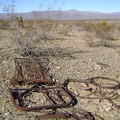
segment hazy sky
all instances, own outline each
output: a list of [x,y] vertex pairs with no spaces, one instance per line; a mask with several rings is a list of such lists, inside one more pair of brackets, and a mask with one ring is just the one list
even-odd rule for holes
[[[82,11],[96,11],[108,13],[116,12],[120,12],[120,0],[14,0],[16,1],[15,3],[16,9],[15,7],[16,12],[30,12],[34,10],[49,10],[47,9],[52,10],[54,9],[59,10],[57,9],[62,10],[67,10],[74,9]],[[6,3],[10,4],[12,0],[0,0],[0,2],[5,3],[6,5]],[[2,6],[0,6],[0,13],[4,11],[2,11]]]

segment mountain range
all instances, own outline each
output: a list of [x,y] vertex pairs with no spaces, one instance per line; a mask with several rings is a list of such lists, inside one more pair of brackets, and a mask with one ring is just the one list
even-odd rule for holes
[[[96,19],[120,19],[120,12],[108,13],[97,12],[96,10],[96,12],[84,11],[80,11],[72,9],[70,10],[58,10],[42,11],[35,11],[24,13],[17,13],[14,15],[18,16],[22,16],[24,20],[25,19],[33,19],[46,18],[58,20],[81,20]],[[3,13],[0,13],[0,19],[2,18],[6,19],[7,18],[7,14]]]

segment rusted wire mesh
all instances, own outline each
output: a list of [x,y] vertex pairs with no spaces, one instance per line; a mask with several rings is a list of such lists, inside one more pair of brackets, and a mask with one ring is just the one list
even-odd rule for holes
[[48,73],[48,67],[47,69],[46,64],[48,64],[48,61],[45,59],[39,60],[41,59],[36,59],[20,58],[15,58],[14,63],[15,61],[15,76],[12,78],[11,83],[12,84],[19,84],[23,82],[38,82],[36,83],[43,82],[52,82]]

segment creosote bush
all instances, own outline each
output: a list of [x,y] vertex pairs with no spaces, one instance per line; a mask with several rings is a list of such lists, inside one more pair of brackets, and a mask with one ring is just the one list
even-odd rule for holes
[[73,24],[68,22],[69,23],[62,23],[59,25],[59,29],[58,33],[64,35],[64,36],[68,36],[69,34],[70,33],[71,33],[73,28]]
[[80,27],[84,30],[88,32],[91,32],[94,36],[95,37],[109,40],[113,40],[117,39],[116,36],[117,35],[113,33],[119,33],[118,25],[119,26],[120,26],[120,22],[119,24],[116,24],[113,22],[114,23],[110,22],[112,23],[105,21],[100,22],[102,21],[89,21],[87,22],[82,22],[80,25]]
[[[49,40],[54,38],[55,34],[54,35],[53,37],[53,33],[55,29],[56,28],[54,28],[56,24],[55,25],[53,21],[51,21],[45,20],[45,22],[42,18],[42,20],[32,21],[25,21],[25,27],[23,28],[22,29],[19,25],[18,28],[12,31],[10,31],[10,32],[12,36],[13,42],[14,40],[14,44],[13,48],[15,52],[24,57],[39,57],[41,53],[41,49],[42,51],[44,47],[45,48],[47,49],[46,46],[48,44],[52,44],[48,42],[50,41]],[[26,26],[27,24],[27,28]]]
[[91,36],[89,39],[87,36],[87,41],[89,45],[89,46],[93,47],[98,46],[111,47],[112,43],[111,42],[119,39],[120,37],[120,32],[119,27],[120,29],[120,25],[119,21],[116,25],[116,22],[106,21],[83,21],[79,22],[76,22],[75,26],[79,26],[79,29],[83,31],[85,31],[90,34],[91,34]]
[[10,21],[8,20],[0,20],[0,28],[3,29],[9,29],[10,27]]

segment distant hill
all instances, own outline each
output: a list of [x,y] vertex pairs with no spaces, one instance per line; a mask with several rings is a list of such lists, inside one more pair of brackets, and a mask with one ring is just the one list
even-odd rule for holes
[[[61,20],[79,20],[94,19],[120,19],[120,12],[110,13],[95,12],[85,11],[80,11],[72,9],[70,10],[66,10],[62,11],[58,10],[48,11],[36,11],[25,13],[17,13],[16,16],[22,16],[24,20],[25,19],[29,19],[44,18],[54,19]],[[0,13],[0,18],[2,18],[6,19],[7,17],[7,15],[3,13]]]

